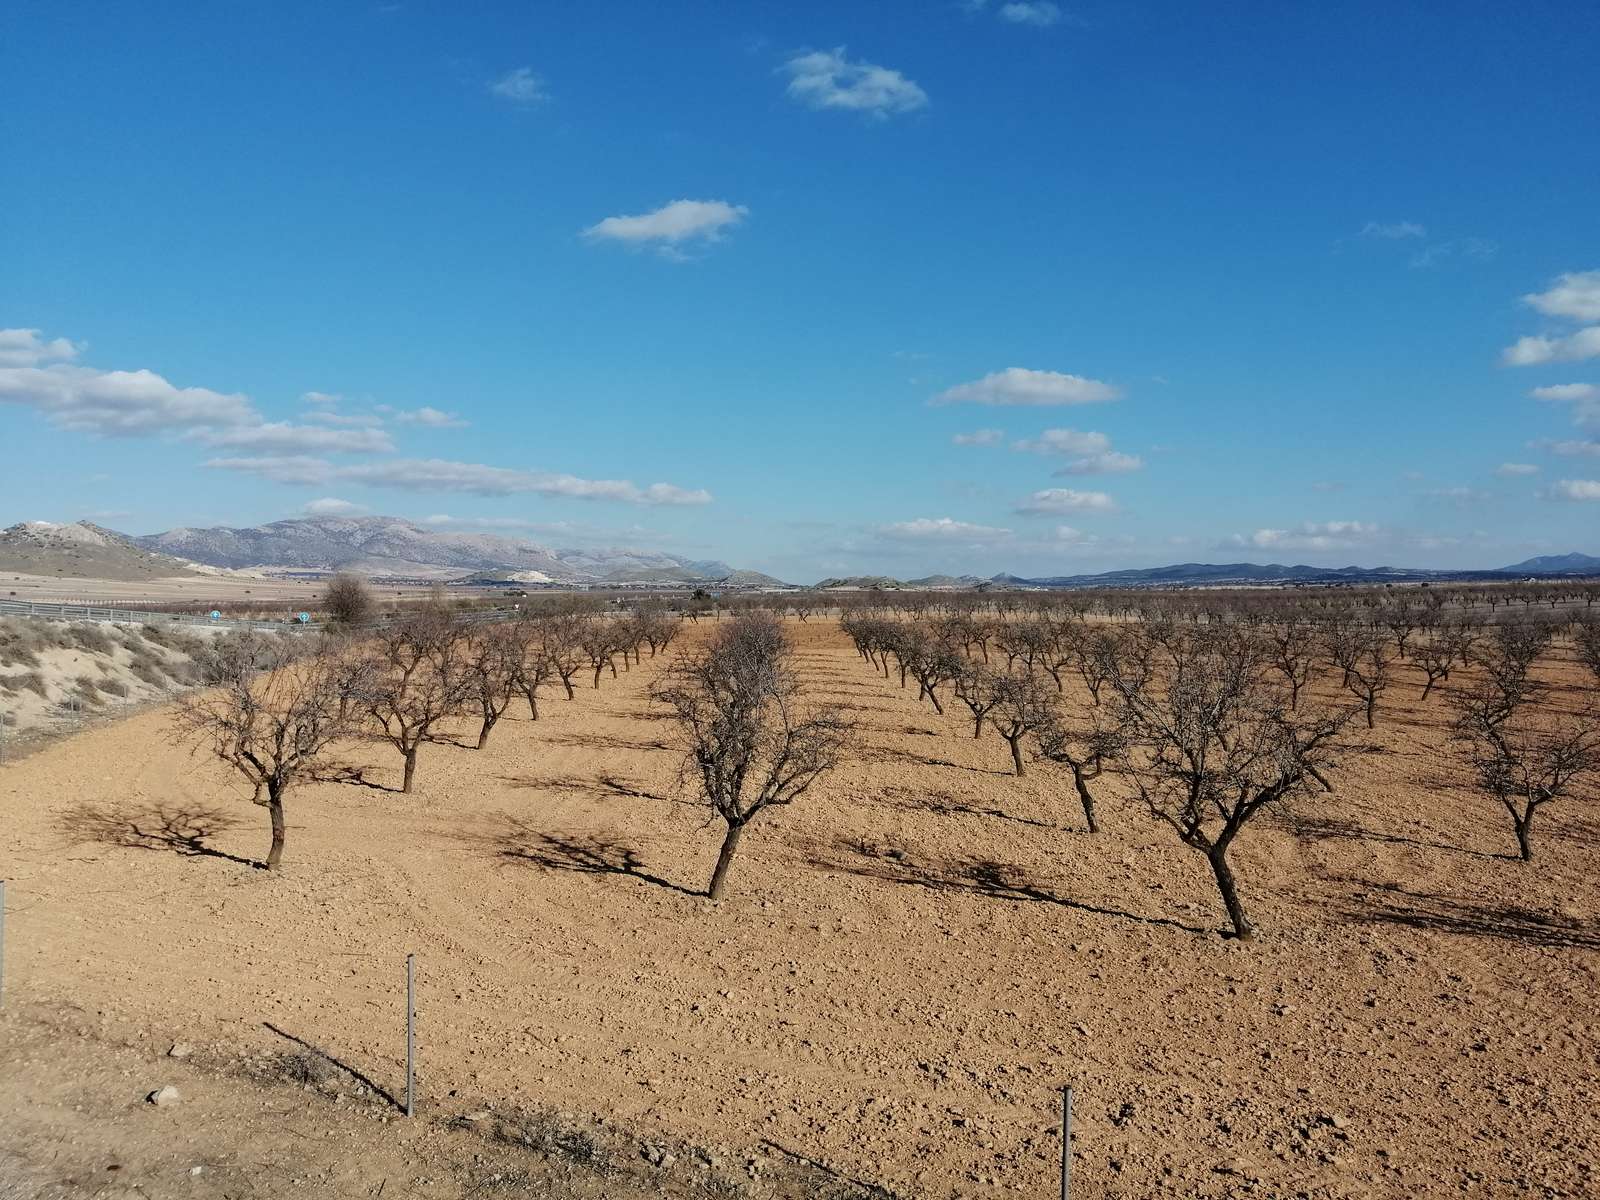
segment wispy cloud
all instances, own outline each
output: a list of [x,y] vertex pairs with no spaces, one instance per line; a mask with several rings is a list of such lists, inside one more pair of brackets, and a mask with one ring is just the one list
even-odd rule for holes
[[1250,534],[1236,534],[1224,539],[1219,548],[1236,549],[1295,550],[1322,550],[1355,548],[1371,544],[1379,539],[1383,531],[1379,525],[1354,521],[1329,521],[1325,522],[1308,522],[1292,528],[1261,528]]
[[1509,478],[1530,476],[1540,473],[1540,468],[1534,464],[1511,462],[1507,462],[1499,465],[1493,473],[1498,476]]
[[1051,488],[1035,492],[1015,507],[1018,513],[1030,515],[1046,515],[1073,512],[1109,512],[1115,510],[1116,505],[1107,493],[1099,491],[1082,491],[1064,488]]
[[1057,5],[1046,0],[1015,0],[999,7],[998,14],[1001,19],[1009,23],[1037,27],[1047,27],[1055,25],[1062,20],[1062,11]]
[[1546,402],[1571,405],[1572,422],[1580,427],[1591,427],[1600,428],[1600,386],[1588,383],[1571,383],[1536,387],[1529,393],[1532,398]]
[[945,517],[941,518],[921,518],[879,526],[877,532],[884,537],[900,540],[929,540],[986,543],[1011,537],[1013,531],[1007,528],[968,523]]
[[385,453],[395,449],[391,437],[380,428],[329,428],[316,425],[298,425],[286,422],[264,422],[219,430],[199,430],[187,435],[193,440],[213,448],[257,451],[270,454]]
[[917,110],[927,106],[929,99],[923,89],[898,71],[863,61],[849,61],[844,46],[832,50],[801,53],[788,60],[783,69],[790,77],[787,92],[790,97],[814,109],[835,109],[858,112],[880,119]]
[[46,340],[38,329],[0,329],[0,367],[33,367],[48,363],[69,361],[78,357],[82,348],[63,337]]
[[1546,492],[1547,498],[1564,501],[1589,502],[1600,502],[1600,480],[1560,480]]
[[592,480],[566,474],[528,471],[437,459],[395,459],[377,463],[343,465],[306,455],[217,458],[206,462],[208,467],[251,474],[280,483],[316,486],[345,483],[415,492],[456,492],[489,496],[526,494],[660,506],[697,505],[711,502],[710,492],[663,483],[640,486],[625,480]]
[[414,410],[400,410],[394,412],[393,419],[399,423],[416,425],[435,429],[452,428],[465,428],[469,423],[454,413],[448,413],[429,406],[423,406]]
[[1013,450],[1065,457],[1069,460],[1053,474],[1059,476],[1070,476],[1125,473],[1142,469],[1143,463],[1138,456],[1113,450],[1110,438],[1103,433],[1068,429],[1046,429],[1037,438],[1019,440],[1013,443]]
[[368,511],[364,506],[343,499],[332,497],[326,497],[313,500],[305,504],[302,509],[305,515],[315,517],[334,517],[359,515]]
[[980,446],[987,447],[1003,444],[1005,437],[1005,431],[1000,429],[986,428],[967,433],[957,433],[952,438],[952,444],[959,446]]
[[519,105],[531,105],[548,99],[548,93],[544,81],[527,65],[510,71],[487,84],[488,91],[498,98]]
[[931,404],[975,403],[992,406],[1059,406],[1103,402],[1117,399],[1121,393],[1115,386],[1095,379],[1051,371],[1012,367],[986,375],[980,379],[949,388],[932,399]]
[[719,200],[697,200],[679,199],[645,214],[608,217],[581,231],[589,240],[617,242],[634,246],[652,245],[669,257],[681,259],[683,246],[719,242],[725,231],[741,223],[748,214],[746,207]]
[[1413,221],[1401,220],[1388,222],[1368,221],[1359,232],[1360,237],[1384,240],[1399,240],[1423,238],[1427,236],[1426,226]]

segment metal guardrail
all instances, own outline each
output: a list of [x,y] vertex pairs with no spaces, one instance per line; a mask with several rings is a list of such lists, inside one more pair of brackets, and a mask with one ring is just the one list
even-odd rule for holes
[[178,613],[138,609],[11,600],[0,600],[0,616],[21,616],[74,621],[88,621],[118,624],[178,624],[212,628],[302,632],[320,630],[321,623],[220,617],[212,619],[208,614]]

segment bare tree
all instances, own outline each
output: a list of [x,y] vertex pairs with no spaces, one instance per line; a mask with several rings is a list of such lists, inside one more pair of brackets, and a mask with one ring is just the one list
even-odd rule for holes
[[580,613],[562,612],[543,619],[543,645],[551,667],[561,680],[568,701],[575,699],[574,677],[583,664],[585,658],[582,642],[586,620]]
[[268,810],[272,841],[262,866],[270,871],[279,867],[286,839],[285,799],[293,784],[309,774],[332,742],[350,732],[352,724],[340,705],[339,666],[335,653],[326,649],[307,657],[298,657],[290,644],[251,635],[219,651],[208,665],[213,688],[180,698],[173,717],[179,736],[195,742],[244,776],[254,786],[255,800]]
[[986,716],[999,701],[998,687],[1001,676],[985,665],[968,662],[954,680],[954,689],[957,696],[971,711],[974,722],[974,739],[980,738]]
[[1391,649],[1387,641],[1371,631],[1361,642],[1358,652],[1342,664],[1345,671],[1345,686],[1362,701],[1366,724],[1369,729],[1374,727],[1377,702],[1391,681],[1390,670],[1396,652]]
[[520,637],[518,625],[509,622],[487,624],[478,629],[468,644],[464,664],[468,683],[481,716],[481,725],[476,744],[477,749],[484,749],[492,731],[519,691],[524,679],[526,648]]
[[654,689],[656,698],[670,708],[686,745],[685,773],[697,779],[701,799],[726,823],[726,833],[706,894],[712,900],[721,899],[730,865],[746,824],[768,807],[792,803],[839,762],[852,728],[837,710],[827,707],[806,709],[781,625],[767,614],[743,614],[715,634],[701,649],[680,657]]
[[[1593,677],[1596,686],[1600,686],[1600,619],[1592,615],[1587,615],[1575,624],[1573,632],[1575,644],[1579,659],[1587,668]],[[1592,600],[1592,593],[1585,598]]]
[[460,714],[472,693],[472,681],[462,662],[461,629],[449,613],[433,606],[382,630],[376,642],[379,673],[365,702],[380,739],[387,741],[404,756],[403,793],[412,792],[420,745],[436,740],[438,727],[446,719]]
[[1570,794],[1586,778],[1600,773],[1600,720],[1592,709],[1571,720],[1539,710],[1524,693],[1508,705],[1504,689],[1491,679],[1473,690],[1454,697],[1457,714],[1454,737],[1472,766],[1476,788],[1502,805],[1512,821],[1522,862],[1533,858],[1532,829],[1536,813],[1545,805]]
[[1304,618],[1292,609],[1266,635],[1270,663],[1283,677],[1290,690],[1290,711],[1298,709],[1300,691],[1314,675],[1317,657],[1314,641]]
[[1184,844],[1206,855],[1235,934],[1246,939],[1255,933],[1241,902],[1228,852],[1248,822],[1286,797],[1311,789],[1308,780],[1325,781],[1322,772],[1333,762],[1336,739],[1354,712],[1291,715],[1280,690],[1265,679],[1258,646],[1229,630],[1203,627],[1169,640],[1160,670],[1156,654],[1129,655],[1112,679],[1122,727],[1131,741],[1126,767],[1150,813],[1173,829]]
[[994,687],[995,701],[988,718],[995,730],[1007,742],[1011,752],[1015,776],[1024,776],[1026,772],[1021,748],[1024,737],[1051,722],[1051,696],[1038,677],[1030,673],[1009,673],[997,677]]
[[353,573],[342,572],[330,577],[321,601],[331,623],[347,627],[361,625],[373,619],[376,609],[376,604],[366,581]]
[[1125,739],[1121,729],[1108,727],[1095,720],[1079,724],[1066,720],[1057,710],[1045,722],[1034,730],[1041,758],[1064,765],[1070,769],[1089,832],[1093,834],[1099,831],[1096,817],[1095,800],[1088,783],[1101,776],[1105,761],[1115,757],[1123,747]]
[[613,677],[617,676],[615,656],[624,649],[621,629],[616,621],[595,618],[586,622],[580,634],[578,644],[593,671],[593,687],[598,690],[603,670],[609,667]]

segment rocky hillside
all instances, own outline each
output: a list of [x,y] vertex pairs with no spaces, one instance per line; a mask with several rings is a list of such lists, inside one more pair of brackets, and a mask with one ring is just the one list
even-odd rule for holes
[[87,522],[64,524],[28,520],[0,531],[0,573],[135,581],[147,579],[196,575],[194,564],[141,545],[122,535]]
[[533,541],[483,533],[439,531],[395,517],[320,517],[286,520],[252,528],[182,528],[131,539],[146,549],[217,567],[316,570],[349,570],[370,574],[453,578],[490,574],[532,583],[606,581],[718,581],[732,574],[734,569],[718,561],[699,561],[664,553],[626,549],[587,550],[554,549]]

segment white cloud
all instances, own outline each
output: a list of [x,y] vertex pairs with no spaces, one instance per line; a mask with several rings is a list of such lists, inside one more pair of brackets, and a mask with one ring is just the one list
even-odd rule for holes
[[719,241],[724,231],[741,222],[748,214],[748,208],[719,200],[709,201],[679,199],[646,214],[608,217],[582,231],[585,238],[619,242],[631,245],[654,245],[670,257],[681,257],[680,246],[697,242],[708,243]]
[[375,413],[356,413],[350,414],[318,409],[305,413],[302,419],[316,424],[356,428],[372,428],[383,425],[383,418]]
[[81,348],[65,338],[57,338],[47,341],[42,339],[40,329],[0,329],[0,367],[34,367],[45,363],[70,361],[78,356]]
[[1536,447],[1564,457],[1600,456],[1600,440],[1592,439],[1572,439],[1559,441],[1543,441],[1530,444]]
[[1370,544],[1381,536],[1382,530],[1375,524],[1353,521],[1306,522],[1292,529],[1262,528],[1249,535],[1233,535],[1223,541],[1222,547],[1276,550],[1324,550],[1352,548]]
[[1600,324],[1578,330],[1568,335],[1532,335],[1523,337],[1502,352],[1502,362],[1512,366],[1531,366],[1563,361],[1579,361],[1600,356]]
[[922,518],[880,526],[877,531],[884,537],[900,540],[943,540],[982,543],[1008,538],[1013,532],[1009,529],[962,522],[947,517],[938,519]]
[[1100,432],[1075,430],[1067,428],[1057,428],[1043,430],[1037,438],[1019,440],[1013,443],[1013,450],[1028,452],[1079,456],[1104,453],[1110,450],[1111,442],[1108,436]]
[[1361,237],[1389,240],[1399,240],[1425,237],[1427,233],[1426,227],[1415,221],[1402,221],[1386,222],[1368,221],[1359,233]]
[[1600,322],[1600,270],[1564,273],[1544,292],[1525,295],[1523,301],[1545,315],[1570,319],[1579,322]]
[[1450,504],[1461,507],[1487,502],[1495,497],[1493,493],[1460,485],[1430,489],[1418,494],[1422,499]]
[[959,446],[995,446],[1003,443],[1005,436],[1004,430],[987,428],[977,430],[970,433],[958,433],[952,437],[952,444]]
[[1506,462],[1496,468],[1494,474],[1501,477],[1523,477],[1538,474],[1540,469],[1537,465],[1524,463]]
[[1062,488],[1052,488],[1033,492],[1030,497],[1018,505],[1016,511],[1025,514],[1057,514],[1074,511],[1107,512],[1115,510],[1115,503],[1107,493],[1096,491],[1084,491]]
[[301,398],[304,403],[309,405],[328,406],[338,405],[344,398],[339,394],[316,391],[306,391]]
[[1047,0],[1016,0],[1001,6],[998,11],[1000,17],[1007,22],[1042,27],[1052,26],[1059,22],[1062,16],[1060,8]]
[[535,74],[531,67],[524,66],[512,70],[487,85],[491,94],[516,104],[531,104],[548,99],[544,81]]
[[369,453],[391,452],[395,447],[388,433],[376,427],[328,428],[315,425],[297,425],[285,422],[265,422],[221,430],[199,430],[188,435],[191,439],[214,448],[258,451],[269,454]]
[[327,497],[310,501],[304,505],[302,511],[308,516],[354,516],[368,511],[365,507],[346,500],[332,497]]
[[1502,361],[1508,365],[1520,366],[1537,365],[1561,361],[1577,361],[1600,356],[1600,324],[1591,324],[1600,321],[1600,270],[1562,274],[1545,292],[1527,294],[1522,298],[1525,303],[1547,316],[1579,323],[1592,323],[1567,334],[1524,336],[1502,352]]
[[1128,473],[1142,469],[1143,463],[1141,457],[1116,451],[1108,451],[1071,460],[1052,474],[1058,477]]
[[429,406],[423,406],[417,409],[395,412],[394,419],[399,422],[434,428],[465,428],[469,423],[453,413],[448,413]]
[[280,483],[320,486],[342,482],[420,492],[456,492],[489,496],[532,494],[544,496],[613,501],[656,506],[700,505],[713,499],[708,491],[658,483],[642,487],[626,480],[591,480],[561,473],[533,472],[439,459],[395,459],[377,463],[339,465],[303,454],[253,457],[219,458],[206,462],[208,467],[252,474]]
[[1103,433],[1068,429],[1046,429],[1035,439],[1023,439],[1012,443],[1015,450],[1042,454],[1068,456],[1070,460],[1053,474],[1060,476],[1125,473],[1140,469],[1143,464],[1140,457],[1112,450],[1110,438]]
[[790,97],[814,109],[838,109],[860,112],[882,119],[890,115],[915,111],[928,105],[928,98],[923,89],[898,71],[862,61],[850,62],[846,57],[846,48],[842,46],[830,51],[817,51],[796,55],[783,66],[791,78],[787,90]]
[[934,397],[931,403],[938,405],[968,402],[994,406],[1050,406],[1092,403],[1114,400],[1121,394],[1117,388],[1104,382],[1071,374],[1012,367],[985,376],[981,379],[952,387]]
[[1529,396],[1542,401],[1572,404],[1572,419],[1577,426],[1600,428],[1600,386],[1587,383],[1572,383],[1533,388]]
[[260,417],[244,396],[191,387],[177,387],[152,371],[105,371],[66,363],[38,366],[0,367],[0,401],[35,407],[60,427],[108,436],[133,436],[197,428],[224,428],[260,422]]
[[1566,501],[1600,501],[1600,480],[1560,480],[1547,493],[1548,498]]
[[1427,268],[1453,258],[1462,258],[1480,262],[1490,260],[1498,253],[1499,245],[1491,240],[1475,237],[1469,237],[1433,244],[1420,250],[1411,257],[1409,265],[1414,268]]

